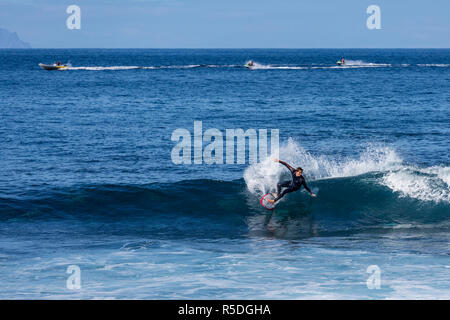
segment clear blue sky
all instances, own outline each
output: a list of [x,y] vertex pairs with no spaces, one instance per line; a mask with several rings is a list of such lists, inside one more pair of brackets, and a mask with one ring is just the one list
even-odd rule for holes
[[[410,48],[450,48],[450,0],[340,0],[151,0],[0,0],[0,28],[6,28],[19,34],[20,38],[35,47],[64,48],[238,48]],[[82,14],[81,30],[67,30],[66,25],[66,8],[73,3],[81,7]],[[382,30],[368,30],[366,26],[366,8],[372,4],[380,5]]]

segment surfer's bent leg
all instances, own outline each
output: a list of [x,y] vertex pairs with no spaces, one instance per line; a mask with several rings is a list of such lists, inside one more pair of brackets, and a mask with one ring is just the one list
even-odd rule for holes
[[277,195],[280,195],[281,190],[283,187],[286,188],[290,186],[291,185],[291,181],[284,181],[286,182],[278,183],[277,186]]
[[289,187],[285,189],[279,194],[278,195],[274,200],[274,202],[276,202],[282,198],[282,197],[288,193],[293,192],[298,190],[298,188],[293,187]]

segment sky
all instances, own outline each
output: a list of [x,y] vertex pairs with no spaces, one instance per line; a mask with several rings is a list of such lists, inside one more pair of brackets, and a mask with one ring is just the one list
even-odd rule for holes
[[[20,38],[35,48],[450,48],[450,0],[340,0],[135,0],[0,0],[0,27],[17,32]],[[81,30],[69,30],[65,22],[69,16],[66,10],[69,5],[78,5],[81,10]],[[369,30],[365,23],[370,15],[365,12],[369,5],[379,5],[381,12],[381,29]]]

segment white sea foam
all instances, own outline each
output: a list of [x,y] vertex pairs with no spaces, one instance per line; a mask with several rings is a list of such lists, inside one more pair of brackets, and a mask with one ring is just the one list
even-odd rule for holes
[[423,67],[450,67],[450,64],[419,64],[416,66]]
[[193,64],[191,65],[178,65],[162,66],[157,68],[164,69],[164,68],[171,69],[184,69],[197,68],[202,66],[203,65]]
[[443,202],[450,203],[450,167],[433,167],[422,169],[407,167],[400,170],[387,173],[382,179],[382,183],[403,197],[409,197],[425,201]]
[[377,63],[367,62],[360,60],[346,60],[344,66],[353,67],[388,67],[392,66],[391,64],[383,63]]
[[282,70],[295,70],[308,69],[308,67],[300,66],[287,66],[273,65],[267,64],[269,65],[262,64],[255,62],[251,69],[256,70],[260,69],[267,70],[279,69]]
[[381,63],[377,63],[365,62],[361,60],[346,60],[345,65],[341,66],[335,65],[329,66],[291,66],[279,65],[263,64],[254,62],[253,70],[263,69],[262,70],[294,70],[315,69],[336,69],[355,68],[359,68],[382,67],[388,67],[392,66],[391,64]]
[[[171,65],[167,66],[86,66],[74,67],[70,67],[66,70],[84,70],[95,71],[116,70],[122,70],[145,69],[152,69],[150,70],[157,69],[188,69],[201,67],[203,65]],[[212,66],[206,66],[209,67],[218,67],[214,65],[210,65]]]
[[87,66],[83,67],[71,67],[67,69],[70,70],[84,70],[95,71],[114,70],[125,70],[138,69],[141,67],[135,66],[91,66]]

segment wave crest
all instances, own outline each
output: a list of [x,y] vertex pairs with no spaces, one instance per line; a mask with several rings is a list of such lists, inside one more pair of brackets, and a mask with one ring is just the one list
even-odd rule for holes
[[[290,137],[286,145],[281,146],[279,151],[281,159],[295,166],[301,166],[304,170],[304,175],[310,180],[316,180],[330,178],[338,178],[355,176],[367,173],[397,169],[401,167],[402,160],[393,149],[386,147],[368,146],[357,158],[353,159],[349,158],[337,159],[322,155],[316,156],[307,151]],[[257,194],[273,191],[276,184],[285,170],[284,167],[274,162],[272,157],[260,163],[254,164],[247,168],[244,174],[244,179],[250,192]]]
[[[403,196],[425,201],[443,202],[450,203],[450,167],[438,166],[420,169],[406,164],[392,147],[371,145],[354,158],[339,158],[322,155],[317,156],[312,154],[290,138],[286,144],[280,147],[280,158],[294,166],[303,166],[304,174],[308,181],[335,178],[341,178],[358,176],[369,173],[381,173],[381,177],[374,178],[374,183],[380,184]],[[287,172],[284,167],[273,161],[274,157],[270,157],[264,161],[250,166],[244,171],[244,179],[248,190],[253,194],[260,195],[268,192],[275,191],[276,184],[281,180],[283,174]]]
[[382,183],[393,191],[398,193],[401,197],[410,197],[424,201],[443,202],[450,203],[450,167],[430,167],[432,168],[420,169],[404,168],[398,171],[388,173],[381,179]]

